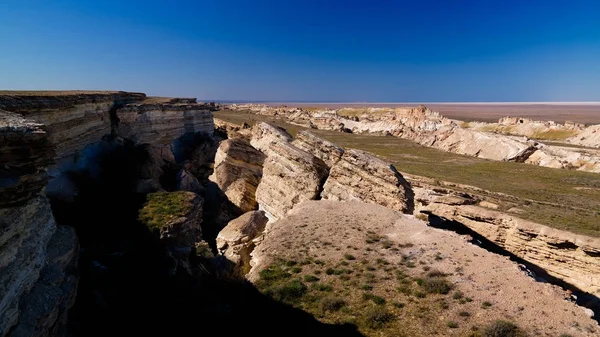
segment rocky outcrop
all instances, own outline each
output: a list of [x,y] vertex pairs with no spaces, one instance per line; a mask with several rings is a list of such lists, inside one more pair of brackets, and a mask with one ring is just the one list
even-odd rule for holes
[[264,210],[271,219],[277,219],[281,218],[296,205],[308,200],[313,200],[319,197],[323,182],[328,173],[328,167],[322,160],[286,142],[274,142],[269,145],[267,158],[264,163],[262,180],[257,189],[256,196],[260,209]]
[[270,148],[271,144],[282,142],[292,142],[292,136],[284,129],[271,124],[264,122],[262,122],[255,125],[252,130],[252,135],[250,143],[253,147],[268,155],[269,155]]
[[321,195],[323,199],[338,201],[363,201],[378,204],[397,211],[412,213],[414,206],[414,194],[409,184],[394,166],[364,151],[350,149],[345,152],[340,161],[331,168],[330,174],[325,184]]
[[502,161],[511,161],[522,162],[526,160],[536,149],[533,144],[530,144],[525,141],[520,141],[511,137],[502,135],[497,135],[465,129],[457,127],[437,131],[434,136],[426,137],[420,141],[422,144],[434,147],[445,151],[487,159]]
[[48,180],[46,169],[54,160],[54,149],[48,139],[48,134],[42,125],[25,119],[20,115],[0,110],[0,158],[2,158],[2,164],[0,168],[0,208],[25,202],[38,193],[46,184]]
[[265,157],[262,153],[254,148],[244,140],[238,139],[232,140],[228,139],[221,142],[217,151],[215,158],[215,164],[214,173],[209,179],[217,184],[219,188],[223,191],[229,200],[243,212],[248,212],[256,209],[258,205],[256,199],[256,190],[261,180],[262,174],[262,167]]
[[[163,172],[163,165],[175,163],[174,141],[185,134],[194,133],[210,136],[213,131],[211,110],[217,109],[214,105],[196,103],[194,99],[147,99],[144,94],[115,92],[1,92],[0,97],[0,156],[2,160],[0,171],[0,285],[0,336],[42,336],[63,334],[67,311],[73,304],[77,283],[74,271],[78,246],[73,230],[67,227],[57,227],[44,188],[52,177],[58,186],[64,183],[59,178],[63,171],[80,166],[86,168],[88,157],[119,145],[131,145],[132,141],[120,136],[131,137],[144,147],[149,157],[141,168],[142,178],[139,186],[141,193],[162,189],[157,179]],[[195,195],[190,202],[196,206],[196,211],[172,220],[157,232],[172,245],[191,244],[200,238],[201,202]],[[182,177],[179,182],[186,186],[193,186],[193,180]]]
[[330,167],[336,164],[342,157],[344,153],[344,149],[331,142],[318,137],[308,131],[302,131],[297,134],[296,139],[291,143],[300,149],[312,154],[325,162]]
[[0,336],[19,336],[44,335],[54,329],[61,329],[67,311],[73,303],[76,290],[77,279],[69,272],[68,267],[76,263],[77,241],[71,228],[57,228],[47,198],[43,196],[32,197],[25,205],[0,209],[0,284],[4,285],[0,289]]
[[570,143],[583,146],[600,148],[600,125],[593,125],[586,128],[576,135],[566,140]]
[[122,137],[131,139],[138,143],[159,144],[170,144],[176,139],[186,134],[200,133],[209,135],[213,135],[214,127],[212,115],[213,106],[206,104],[201,104],[187,101],[183,103],[169,101],[158,103],[151,102],[131,103],[117,109],[116,114],[118,121],[118,129],[117,133]]
[[439,198],[429,205],[424,210],[441,217],[459,222],[511,253],[543,269],[550,275],[565,281],[581,289],[597,296],[600,292],[600,280],[597,276],[600,272],[600,240],[555,229],[496,211],[473,205],[464,205],[450,204]]
[[18,113],[27,119],[44,125],[48,133],[48,139],[55,148],[57,161],[74,154],[90,144],[99,141],[104,135],[111,134],[111,114],[116,106],[145,99],[145,95],[132,93],[114,92],[96,93],[76,92],[74,93],[58,93],[22,95],[17,93],[0,95],[0,109]]
[[263,211],[252,211],[244,214],[238,218],[228,223],[226,227],[221,230],[216,238],[217,248],[221,254],[225,256],[233,265],[233,274],[239,276],[243,276],[250,270],[250,255],[255,246],[253,240],[263,232],[268,221]]

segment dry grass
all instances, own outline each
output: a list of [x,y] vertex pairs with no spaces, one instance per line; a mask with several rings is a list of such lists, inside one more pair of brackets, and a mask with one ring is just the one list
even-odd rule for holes
[[530,138],[536,139],[547,140],[564,140],[577,134],[577,131],[573,130],[548,130],[544,131],[541,131],[533,133]]

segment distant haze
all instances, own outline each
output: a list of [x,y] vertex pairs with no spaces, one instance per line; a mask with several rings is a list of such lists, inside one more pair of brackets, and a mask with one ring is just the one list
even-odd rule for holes
[[342,103],[313,103],[303,102],[299,103],[289,102],[265,102],[263,103],[272,106],[306,107],[338,109],[344,107],[352,107],[356,108],[367,107],[415,107],[422,104],[434,111],[436,111],[449,118],[456,119],[474,121],[496,122],[500,118],[508,116],[520,117],[543,121],[554,121],[560,123],[567,121],[589,124],[600,124],[600,102],[581,102],[575,103],[561,102],[557,103],[539,102],[514,103],[516,102],[490,103],[472,102],[450,103],[416,103],[412,102],[402,103]]

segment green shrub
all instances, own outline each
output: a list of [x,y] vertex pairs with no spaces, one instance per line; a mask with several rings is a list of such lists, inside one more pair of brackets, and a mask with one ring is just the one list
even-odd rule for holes
[[309,282],[315,282],[320,280],[319,278],[313,275],[305,275],[304,277],[304,281]]
[[459,313],[459,316],[464,317],[469,317],[470,315],[470,313],[465,311],[463,311]]
[[329,311],[334,312],[339,310],[346,305],[345,301],[341,299],[333,297],[325,297],[321,302],[321,307],[323,311]]
[[514,324],[510,322],[501,320],[498,320],[493,323],[487,326],[483,331],[483,337],[520,337],[524,335],[520,329]]
[[151,231],[155,232],[159,230],[169,222],[180,217],[185,217],[190,211],[191,213],[194,204],[193,201],[196,197],[194,193],[183,191],[179,191],[175,192],[158,192],[148,194],[146,203],[139,213],[139,221],[146,225]]
[[344,258],[347,260],[356,260],[356,259],[353,255],[349,254],[344,254]]
[[333,290],[333,288],[331,285],[322,283],[316,283],[313,285],[313,289],[320,291],[329,292]]
[[371,293],[363,293],[363,300],[370,300],[376,304],[380,305],[384,305],[386,302],[386,300],[382,297],[375,295]]
[[360,289],[369,291],[373,289],[373,286],[372,286],[368,284],[365,284],[361,285]]
[[492,306],[492,303],[488,301],[486,301],[482,303],[482,308],[487,308]]
[[298,280],[292,280],[273,290],[273,297],[279,300],[292,302],[300,298],[306,293],[307,287],[303,283]]
[[364,319],[365,325],[372,329],[378,329],[384,327],[387,323],[391,322],[395,318],[393,314],[388,311],[383,307],[377,306],[378,307],[371,308],[365,311],[364,315]]
[[439,277],[429,277],[424,280],[423,287],[425,291],[429,293],[444,294],[448,294],[452,290],[453,286],[449,281],[443,278]]
[[447,321],[447,326],[450,328],[458,328],[458,324],[457,323],[453,321],[449,321],[448,323]]

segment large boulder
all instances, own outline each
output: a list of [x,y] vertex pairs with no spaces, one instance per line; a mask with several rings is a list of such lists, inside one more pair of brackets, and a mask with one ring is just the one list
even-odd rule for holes
[[297,134],[296,139],[291,143],[295,146],[307,152],[312,154],[321,159],[330,167],[337,163],[341,158],[344,153],[344,149],[333,143],[316,136],[308,131],[303,131]]
[[229,200],[243,212],[246,212],[257,209],[258,206],[255,195],[262,176],[262,165],[266,156],[254,148],[244,140],[238,139],[233,140],[229,139],[221,142],[215,157],[215,166],[213,174],[209,179],[217,184],[219,188],[223,191]]
[[292,137],[286,130],[282,128],[265,122],[262,122],[255,125],[252,130],[252,134],[250,144],[255,148],[268,155],[270,151],[270,146],[275,143],[282,142],[292,142]]
[[233,265],[233,275],[243,276],[249,271],[250,265],[250,254],[255,246],[253,240],[262,233],[268,221],[268,219],[263,211],[252,211],[244,214],[228,223],[226,227],[221,230],[216,238],[217,248],[221,254],[225,256]]
[[318,198],[324,180],[328,173],[328,167],[322,160],[285,142],[276,142],[270,145],[269,155],[264,164],[262,180],[257,189],[256,196],[260,209],[265,210],[270,218],[275,219],[281,218],[297,204]]
[[378,204],[394,210],[411,214],[414,208],[414,194],[410,185],[392,164],[386,162],[364,151],[350,149],[345,152],[340,161],[331,168],[329,177],[326,182],[321,195],[323,199],[338,201],[363,201]]

